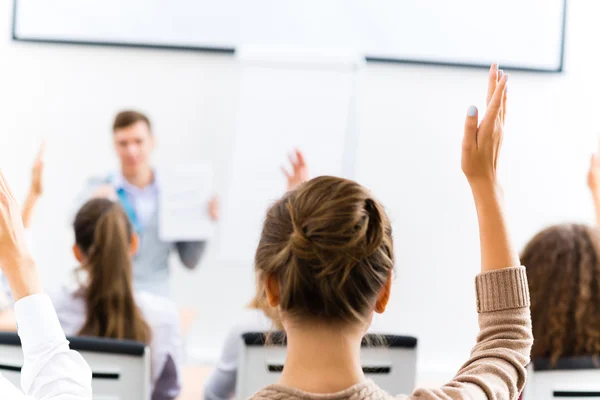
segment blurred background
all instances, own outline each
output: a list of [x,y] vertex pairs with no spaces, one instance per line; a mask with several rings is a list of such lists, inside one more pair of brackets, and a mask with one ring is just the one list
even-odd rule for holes
[[69,252],[73,241],[69,220],[74,198],[88,177],[109,172],[119,167],[112,147],[111,124],[116,112],[130,107],[150,116],[157,141],[156,166],[204,160],[213,164],[214,190],[222,198],[221,219],[198,270],[188,272],[173,256],[170,281],[173,297],[180,307],[195,310],[195,319],[186,340],[188,364],[210,365],[216,361],[226,331],[254,293],[252,250],[267,199],[285,191],[285,182],[277,164],[286,162],[286,152],[297,146],[305,152],[311,174],[347,175],[373,190],[392,216],[398,265],[389,310],[376,321],[379,329],[389,332],[419,337],[418,380],[435,384],[450,377],[467,356],[477,332],[473,278],[479,269],[477,222],[470,192],[459,167],[462,128],[467,106],[475,103],[483,113],[487,68],[495,61],[510,74],[507,130],[503,150],[501,173],[512,233],[519,247],[542,226],[564,221],[593,221],[593,208],[586,184],[587,166],[598,141],[598,54],[594,42],[600,35],[600,3],[582,0],[509,0],[502,2],[463,0],[448,3],[441,0],[395,2],[237,1],[48,1],[18,0],[0,3],[0,165],[19,195],[24,198],[35,153],[42,139],[47,141],[44,194],[33,226],[34,250],[46,286],[59,285],[77,264]]

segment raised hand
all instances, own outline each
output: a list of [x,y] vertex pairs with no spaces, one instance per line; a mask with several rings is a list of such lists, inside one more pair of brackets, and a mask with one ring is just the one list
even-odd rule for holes
[[502,142],[507,99],[506,88],[508,77],[494,65],[490,69],[488,81],[487,109],[482,121],[478,124],[478,112],[474,106],[470,106],[468,110],[464,130],[464,136],[462,146],[462,169],[470,184],[477,211],[480,238],[481,258],[481,268],[483,272],[520,265],[517,251],[511,242],[504,211],[502,191],[498,182],[496,174],[500,150]]
[[220,203],[219,199],[216,195],[214,196],[213,196],[209,202],[208,209],[209,214],[210,218],[214,221],[218,220],[220,216]]
[[24,233],[24,229],[18,204],[5,179],[4,175],[0,171],[0,268],[7,278],[13,294],[15,301],[23,297],[36,293],[40,293],[42,289],[38,274],[31,256],[27,248]]
[[31,186],[30,189],[31,193],[38,196],[42,194],[43,190],[43,180],[44,160],[43,160],[45,149],[45,142],[42,142],[39,149],[33,165],[32,172]]
[[25,228],[29,228],[30,227],[33,214],[39,199],[43,192],[43,178],[44,162],[45,142],[42,142],[38,151],[36,158],[35,158],[31,172],[31,179],[30,188],[22,210],[22,221]]
[[598,153],[596,153],[591,155],[590,166],[588,172],[588,186],[595,197],[600,197],[600,159]]
[[470,183],[479,180],[495,181],[500,149],[502,144],[507,98],[506,88],[508,76],[494,64],[490,69],[488,80],[487,107],[486,113],[479,124],[478,113],[476,106],[469,107],[465,124],[462,151],[462,169]]
[[289,155],[288,157],[292,167],[291,173],[286,167],[282,166],[281,165],[281,169],[285,176],[287,181],[287,191],[291,191],[294,190],[303,183],[307,181],[309,178],[308,168],[301,150],[295,149],[294,153]]
[[600,157],[599,153],[594,153],[596,154],[592,154],[587,178],[588,182],[588,186],[591,192],[595,210],[596,227],[600,227]]

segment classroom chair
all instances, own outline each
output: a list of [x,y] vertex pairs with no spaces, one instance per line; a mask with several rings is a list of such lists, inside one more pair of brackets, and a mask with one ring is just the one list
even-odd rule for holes
[[[409,393],[414,390],[416,375],[416,355],[417,339],[413,337],[392,335],[381,335],[367,334],[363,340],[361,352],[361,360],[365,376],[371,379],[383,389],[393,394]],[[273,334],[266,346],[266,332],[249,332],[242,335],[239,343],[241,347],[237,380],[236,385],[236,397],[241,399],[249,397],[263,387],[276,382],[281,374],[285,360],[286,353],[285,336],[281,331]]]
[[[150,349],[144,344],[133,341],[80,336],[67,338],[70,342],[70,348],[79,352],[89,365],[92,371],[92,387],[94,399],[127,400],[149,400],[151,396],[151,368]],[[23,362],[23,357],[20,339],[17,333],[0,332],[0,373],[15,385],[20,388],[20,373]]]
[[543,358],[535,359],[528,368],[528,378],[526,387],[523,394],[523,400],[552,399],[570,398],[570,400],[585,399],[600,399],[600,358],[587,356],[577,357],[560,359],[556,365],[552,366],[549,359]]

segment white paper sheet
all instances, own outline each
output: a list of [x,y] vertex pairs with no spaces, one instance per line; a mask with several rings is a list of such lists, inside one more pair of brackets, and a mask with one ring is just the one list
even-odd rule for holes
[[158,168],[159,198],[159,234],[162,241],[187,241],[206,240],[212,237],[214,233],[214,224],[209,215],[209,202],[213,195],[213,172],[212,165],[207,162],[188,162],[184,163],[174,163]]

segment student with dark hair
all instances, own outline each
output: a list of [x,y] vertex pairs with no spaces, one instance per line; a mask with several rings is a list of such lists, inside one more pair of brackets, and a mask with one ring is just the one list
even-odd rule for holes
[[[316,400],[351,399],[389,399],[393,398],[364,376],[360,360],[360,345],[375,313],[384,313],[390,296],[394,258],[391,224],[384,208],[369,191],[355,182],[335,177],[318,177],[289,192],[273,205],[267,213],[255,258],[256,279],[264,286],[264,301],[277,312],[287,336],[287,357],[279,382],[264,388],[250,398],[255,399],[312,399]],[[524,386],[532,339],[527,278],[508,234],[500,185],[496,174],[506,109],[506,76],[493,65],[490,71],[486,114],[479,123],[476,107],[470,106],[466,120],[462,150],[462,168],[470,184],[479,220],[481,255],[481,273],[475,279],[480,331],[470,357],[450,382],[439,389],[418,389],[409,397],[416,399],[515,399]]]

